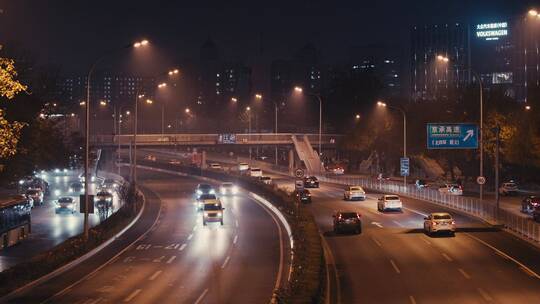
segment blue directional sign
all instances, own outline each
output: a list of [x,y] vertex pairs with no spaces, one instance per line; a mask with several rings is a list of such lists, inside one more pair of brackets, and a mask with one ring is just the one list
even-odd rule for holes
[[464,123],[427,123],[427,149],[478,149],[478,127],[476,124]]
[[409,176],[410,172],[410,163],[409,158],[400,158],[400,168],[401,176]]

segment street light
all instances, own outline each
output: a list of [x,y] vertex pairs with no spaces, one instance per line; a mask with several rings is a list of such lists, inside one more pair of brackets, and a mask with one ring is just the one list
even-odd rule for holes
[[237,98],[233,97],[231,99],[232,102],[236,103],[238,100]]
[[262,99],[262,95],[260,94],[255,94],[255,98],[259,100],[261,100]]
[[[272,100],[268,100],[274,104],[274,110],[275,118],[274,128],[274,132],[276,141],[277,141],[278,125],[278,103]],[[278,165],[278,146],[276,143],[275,148],[275,165]],[[262,100],[263,98],[264,97],[260,94],[256,94],[255,97],[257,99]]]
[[[377,106],[385,108],[387,107],[393,109],[398,110],[403,116],[403,158],[406,159],[407,157],[407,149],[406,151],[407,145],[407,141],[406,122],[407,124],[406,117],[406,113],[402,108],[388,105],[385,102],[381,101],[377,101]],[[407,183],[407,177],[405,174],[403,177],[404,190],[406,191]]]
[[188,108],[186,108],[185,111],[185,113],[189,114],[190,113],[190,109]]
[[539,15],[537,10],[535,9],[530,9],[528,13],[529,15],[533,17],[537,17]]
[[84,216],[84,238],[88,240],[89,224],[88,218],[89,200],[89,188],[88,184],[89,178],[88,174],[89,168],[89,154],[90,144],[89,140],[90,136],[90,107],[91,101],[90,97],[91,87],[91,80],[94,70],[98,63],[107,57],[117,52],[129,49],[132,47],[139,48],[145,46],[149,44],[148,40],[144,39],[145,40],[139,41],[134,43],[101,55],[92,64],[89,70],[87,77],[87,91],[86,93],[87,97],[85,105],[86,106],[85,139],[85,148],[84,187],[85,185],[84,202],[85,209]]
[[359,115],[361,114],[356,114],[355,117],[356,120],[359,120],[361,116]]
[[[311,95],[317,98],[319,102],[319,132],[318,141],[319,139],[318,145],[318,149],[319,157],[322,156],[322,99],[320,95],[318,94],[312,93],[308,93],[308,95]],[[295,92],[301,94],[299,93],[303,93],[303,89],[301,87],[297,86],[294,89]],[[322,170],[321,160],[319,159],[320,160],[319,165],[319,174],[320,172],[321,174]]]
[[167,87],[167,83],[160,83],[159,85],[158,83],[158,88],[162,88]]
[[179,73],[179,70],[177,69],[173,69],[174,70],[170,70],[168,73],[168,75],[169,75],[171,76]]
[[107,102],[102,100],[101,102],[100,100],[100,106],[107,106]]
[[526,105],[525,107],[525,111],[526,109],[527,111],[531,110],[531,106],[530,105]]
[[[484,132],[483,125],[483,85],[482,80],[480,76],[476,71],[469,67],[470,71],[478,81],[479,85],[479,92],[480,114],[480,131],[479,135],[480,147],[480,161],[479,176],[484,177],[483,164],[483,130]],[[438,55],[437,60],[447,63],[451,60],[446,56]],[[480,200],[483,200],[483,184],[480,184]]]

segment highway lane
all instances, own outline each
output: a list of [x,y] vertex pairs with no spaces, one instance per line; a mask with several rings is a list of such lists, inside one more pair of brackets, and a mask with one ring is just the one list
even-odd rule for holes
[[278,270],[280,266],[280,241],[278,235],[278,227],[271,216],[259,205],[244,194],[231,197],[223,197],[224,213],[224,226],[212,223],[202,226],[202,215],[197,211],[193,202],[193,193],[198,181],[191,178],[174,176],[139,170],[139,177],[144,187],[157,194],[162,203],[161,214],[154,230],[111,263],[81,283],[67,290],[49,301],[51,303],[247,303],[268,303],[276,283]]
[[[540,257],[540,251],[519,241],[515,240],[508,234],[493,231],[477,220],[452,212],[460,230],[455,237],[440,236],[430,237],[422,232],[423,213],[442,210],[430,204],[404,198],[405,209],[401,212],[382,213],[377,211],[376,204],[377,194],[369,194],[367,201],[355,202],[344,201],[342,187],[333,185],[322,184],[320,189],[310,189],[313,195],[313,203],[310,207],[314,214],[319,227],[325,236],[335,258],[341,284],[341,298],[343,303],[515,303],[540,302],[540,279],[532,277],[517,265],[474,238],[487,239],[490,243],[493,238],[505,239],[508,245],[517,247],[529,257]],[[335,235],[332,231],[332,214],[337,210],[349,210],[361,212],[364,230],[362,235]],[[291,187],[291,179],[276,178],[277,183]],[[534,265],[539,266],[540,261],[533,261]]]

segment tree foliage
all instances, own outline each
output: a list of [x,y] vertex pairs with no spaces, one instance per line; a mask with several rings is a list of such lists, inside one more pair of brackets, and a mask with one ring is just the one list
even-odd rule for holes
[[10,59],[0,57],[0,96],[9,99],[13,99],[16,95],[22,91],[26,91],[27,87],[16,80],[17,72],[15,66],[14,61]]

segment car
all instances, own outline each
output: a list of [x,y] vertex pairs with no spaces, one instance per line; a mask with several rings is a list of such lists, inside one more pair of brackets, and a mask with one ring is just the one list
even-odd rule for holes
[[342,233],[346,231],[350,231],[355,233],[359,235],[362,231],[361,215],[357,212],[351,211],[337,211],[333,216],[333,229],[335,233]]
[[218,200],[217,196],[214,194],[202,194],[197,200],[197,209],[199,210],[203,210],[204,204],[214,202]]
[[196,198],[199,199],[201,195],[208,194],[214,194],[215,196],[215,191],[213,187],[211,185],[207,184],[198,184],[196,190],[195,189]]
[[302,203],[310,203],[312,202],[311,193],[306,189],[296,189],[294,193],[295,199],[297,202]]
[[390,180],[390,176],[386,175],[388,174],[379,173],[377,176],[377,180],[380,181],[388,181]]
[[430,187],[429,186],[429,185],[426,180],[421,179],[417,179],[415,182],[415,184],[416,188],[420,190],[421,189]]
[[[79,173],[79,178],[80,182],[84,183],[85,181],[85,179],[84,172],[80,174]],[[90,176],[90,182],[95,182],[96,180],[96,179],[95,175],[92,175],[89,171],[88,176]]]
[[221,184],[220,189],[220,193],[223,195],[234,195],[238,193],[238,187],[233,184],[234,183],[229,182],[225,182]]
[[272,184],[272,178],[268,176],[261,176],[260,178],[259,176],[259,181],[263,183],[268,185]]
[[456,229],[455,226],[455,222],[450,214],[445,212],[435,212],[437,213],[432,213],[428,215],[428,216],[424,218],[424,231],[428,234],[432,234],[438,232],[446,232],[454,234]]
[[509,181],[511,182],[506,182],[502,184],[499,188],[499,194],[504,195],[502,196],[511,195],[517,195],[518,193],[518,188],[517,184],[513,181]]
[[440,186],[438,190],[439,192],[443,194],[454,195],[463,195],[463,193],[462,186],[457,184],[445,184],[441,186]]
[[402,209],[402,202],[398,195],[383,195],[378,199],[377,206],[377,210],[381,212],[383,212],[387,210],[396,210],[401,211]]
[[263,175],[262,170],[259,168],[251,168],[250,171],[250,176],[253,177],[262,177]]
[[243,163],[239,163],[238,166],[238,170],[242,172],[242,171],[246,171],[249,170],[249,164],[245,163],[241,162]]
[[73,182],[72,184],[71,182],[69,189],[69,193],[84,193],[85,189],[84,184],[80,182]]
[[29,188],[25,193],[27,197],[31,198],[33,201],[35,206],[36,205],[43,205],[44,201],[44,196],[43,192],[39,189]]
[[118,188],[119,185],[118,184],[114,179],[104,179],[102,184],[102,188],[105,189],[113,190]]
[[223,212],[224,208],[223,208],[221,203],[218,198],[216,201],[204,203],[203,208],[203,225],[206,226],[208,222],[219,222],[222,226],[223,224]]
[[98,192],[97,193],[95,196],[95,201],[102,201],[111,202],[112,204],[113,198],[113,194],[105,190],[102,190]]
[[535,222],[540,222],[540,207],[535,207],[532,213],[532,217]]
[[366,200],[366,193],[362,187],[358,186],[348,186],[344,193],[344,200]]
[[169,164],[176,165],[180,165],[181,163],[179,160],[175,159],[171,159],[170,161],[169,159]]
[[334,166],[336,167],[333,167],[329,169],[330,173],[331,173],[335,175],[343,175],[345,172],[343,167],[339,166]]
[[540,197],[534,196],[528,196],[522,200],[521,211],[521,212],[525,213],[529,213],[533,212],[536,207],[540,207]]
[[151,161],[155,162],[157,159],[155,155],[149,154],[145,156],[145,160]]
[[218,163],[213,163],[211,164],[210,165],[210,169],[215,170],[222,170],[222,166]]
[[73,197],[65,196],[64,196],[55,201],[56,206],[55,211],[56,214],[65,213],[70,213],[72,214],[76,212],[76,205],[75,201]]
[[309,177],[304,177],[304,187],[309,188],[319,188],[319,182],[317,178],[318,177],[312,176],[307,176]]
[[58,176],[63,176],[68,174],[69,170],[66,168],[61,169],[59,168],[54,168],[56,169],[52,170],[53,175]]

